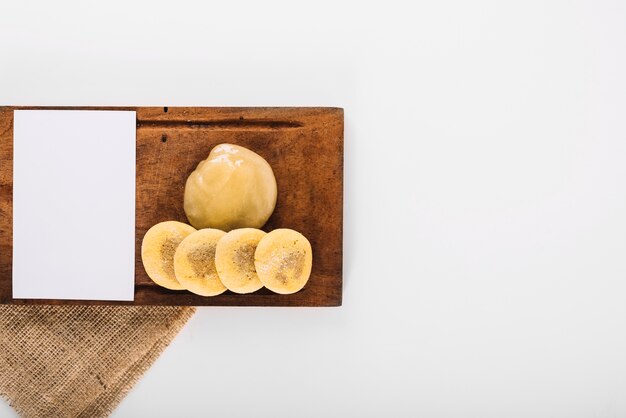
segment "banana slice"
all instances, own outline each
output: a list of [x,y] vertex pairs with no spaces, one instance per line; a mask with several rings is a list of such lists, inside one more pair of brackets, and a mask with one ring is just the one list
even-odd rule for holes
[[147,274],[158,285],[171,290],[184,290],[184,287],[176,280],[174,269],[174,254],[181,241],[190,234],[196,231],[195,228],[183,223],[175,221],[166,221],[155,225],[147,231],[142,241],[141,252],[142,261]]
[[252,228],[242,228],[233,230],[224,235],[219,241],[216,248],[215,261],[217,272],[222,283],[230,290],[236,293],[242,294],[251,293],[256,291],[263,287],[263,283],[259,279],[255,269],[255,261],[254,257],[257,246],[259,242],[266,234],[264,231]]
[[176,277],[180,284],[193,293],[203,296],[214,296],[222,293],[227,289],[220,280],[215,265],[215,255],[217,243],[226,233],[217,229],[201,229],[187,236],[180,244],[174,255],[174,269]]
[[308,240],[299,232],[289,229],[278,229],[269,233],[260,240],[255,253],[255,265],[258,276],[263,285],[275,293],[284,294],[292,294],[302,289],[309,279],[312,266],[312,249]]

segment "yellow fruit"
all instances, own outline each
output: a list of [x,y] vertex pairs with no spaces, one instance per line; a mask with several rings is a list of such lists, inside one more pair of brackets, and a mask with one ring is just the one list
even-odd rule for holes
[[271,215],[275,207],[277,195],[276,181],[272,169],[265,159],[252,151],[240,146],[229,144],[221,144],[212,149],[207,159],[202,161],[187,179],[184,194],[184,210],[189,221],[195,228],[215,228],[227,231],[243,227],[258,228],[263,226]]
[[312,266],[312,249],[310,243],[302,234],[290,229],[278,229],[269,233],[259,241],[255,254],[255,265],[258,276],[263,285],[275,293],[284,294],[294,293],[302,289],[309,279]]
[[190,234],[196,231],[193,227],[183,223],[175,221],[166,221],[155,225],[147,231],[142,241],[141,252],[142,261],[147,274],[156,284],[171,290],[183,290],[184,288],[176,279],[173,265],[175,252],[181,241]]
[[222,293],[227,289],[220,280],[217,273],[215,265],[215,253],[217,242],[226,233],[216,229],[201,229],[187,236],[180,244],[174,255],[174,269],[176,277],[180,284],[193,293],[203,296],[214,296]]
[[236,293],[244,294],[255,292],[264,286],[259,279],[256,272],[254,255],[259,241],[267,234],[259,229],[249,228],[243,228],[230,231],[219,240],[216,249],[215,262],[218,274],[223,284],[230,290]]

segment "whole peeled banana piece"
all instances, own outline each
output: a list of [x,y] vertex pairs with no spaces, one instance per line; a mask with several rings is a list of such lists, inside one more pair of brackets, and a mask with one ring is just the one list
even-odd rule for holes
[[202,161],[187,179],[184,194],[184,210],[189,221],[196,229],[213,228],[228,231],[238,228],[261,228],[267,221],[273,212],[276,204],[277,194],[276,180],[272,168],[264,158],[249,149],[234,144],[220,144],[212,149],[207,159]]

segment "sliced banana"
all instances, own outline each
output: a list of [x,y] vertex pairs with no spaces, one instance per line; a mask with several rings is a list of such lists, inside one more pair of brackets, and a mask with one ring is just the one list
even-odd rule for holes
[[216,248],[215,263],[217,271],[222,283],[230,290],[236,293],[242,294],[251,293],[256,291],[263,287],[263,283],[259,279],[255,267],[255,260],[254,256],[258,243],[266,234],[264,231],[253,228],[243,228],[233,230],[225,234],[219,241]]
[[174,255],[174,270],[177,279],[182,286],[193,293],[203,296],[213,296],[218,295],[224,292],[227,288],[221,282],[216,270],[215,261],[216,246],[220,238],[226,233],[217,229],[201,229],[187,236],[180,244]]
[[298,232],[290,229],[277,229],[267,234],[260,240],[255,253],[255,267],[259,278],[263,285],[275,293],[284,294],[292,294],[302,289],[309,279],[312,266],[312,249],[308,239]]
[[183,239],[197,230],[191,226],[177,221],[166,221],[155,225],[147,231],[142,241],[141,252],[142,261],[147,274],[158,285],[171,290],[183,290],[184,288],[178,281],[175,276],[174,265],[174,256],[177,248]]

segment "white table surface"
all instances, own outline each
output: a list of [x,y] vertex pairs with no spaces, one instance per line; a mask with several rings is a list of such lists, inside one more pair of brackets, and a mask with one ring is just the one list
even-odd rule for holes
[[[411,7],[391,1],[368,7],[360,2],[218,2],[37,2],[3,1],[0,7],[0,103],[15,105],[234,105],[324,105],[345,107],[345,272],[344,307],[336,309],[202,308],[118,408],[112,417],[384,417],[618,417],[626,415],[626,56],[626,4],[618,1],[460,1],[418,2]],[[14,416],[8,406],[1,404],[0,416]]]

